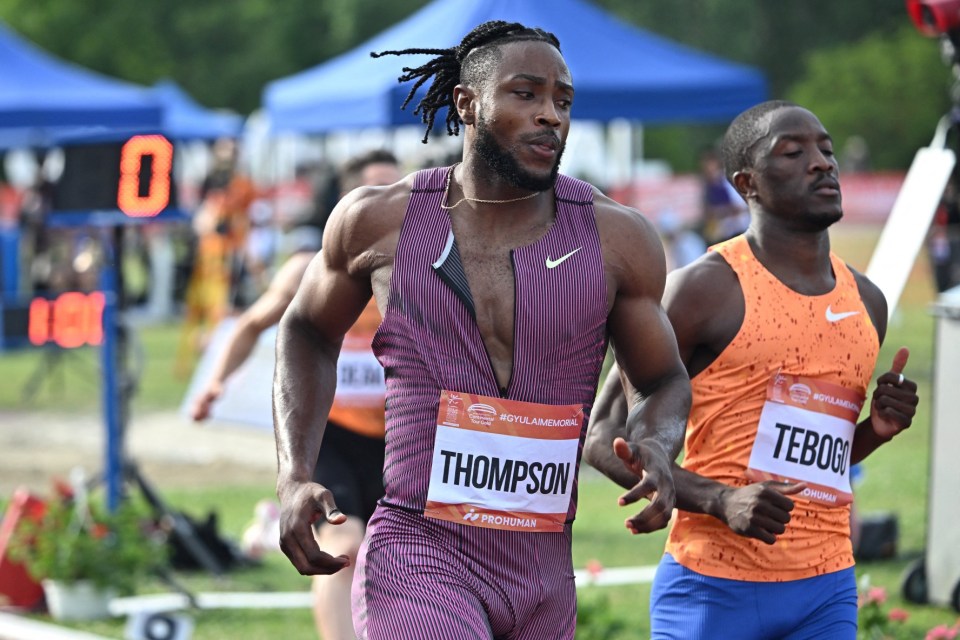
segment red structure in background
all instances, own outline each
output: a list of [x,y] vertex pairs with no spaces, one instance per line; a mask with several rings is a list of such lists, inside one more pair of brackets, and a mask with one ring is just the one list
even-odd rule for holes
[[11,606],[30,610],[38,608],[43,600],[43,590],[41,585],[30,576],[23,565],[10,559],[9,550],[14,531],[24,518],[39,521],[45,512],[45,502],[33,496],[24,488],[19,488],[14,493],[0,525],[0,606]]
[[[697,175],[678,175],[666,178],[639,179],[630,184],[609,189],[609,195],[617,201],[637,209],[656,224],[659,213],[669,210],[687,225],[697,221],[700,215],[701,187]],[[878,172],[874,173],[842,173],[840,178],[845,222],[850,223],[882,225],[888,217],[905,178],[905,174],[901,172]]]

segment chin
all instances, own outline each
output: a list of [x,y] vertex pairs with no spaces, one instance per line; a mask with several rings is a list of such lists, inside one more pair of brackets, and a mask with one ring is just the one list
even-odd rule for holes
[[841,220],[843,216],[842,210],[838,209],[832,211],[812,213],[809,218],[810,227],[814,230],[819,231],[827,229]]

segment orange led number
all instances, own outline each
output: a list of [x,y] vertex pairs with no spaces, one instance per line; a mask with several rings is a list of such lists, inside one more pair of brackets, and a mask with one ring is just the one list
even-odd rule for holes
[[[131,138],[124,144],[121,151],[119,184],[117,200],[119,209],[131,217],[154,217],[169,205],[170,197],[173,147],[170,141],[160,135],[139,135]],[[151,155],[153,160],[149,183],[145,196],[141,194],[141,175],[144,156]]]
[[52,300],[37,298],[31,301],[29,312],[28,338],[32,345],[40,346],[51,342],[64,349],[90,345],[98,345],[102,343],[103,335],[102,319],[105,299],[103,292],[95,292],[88,294],[77,292],[67,292]]

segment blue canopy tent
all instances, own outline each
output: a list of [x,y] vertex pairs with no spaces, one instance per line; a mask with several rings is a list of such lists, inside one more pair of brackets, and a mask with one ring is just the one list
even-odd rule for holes
[[114,79],[57,59],[20,37],[0,21],[0,148],[23,146],[46,146],[54,142],[60,134],[102,129],[157,130],[161,124],[162,106],[147,88]]
[[237,114],[210,110],[198,104],[178,85],[173,80],[161,80],[155,84],[151,91],[163,106],[163,122],[161,130],[167,137],[179,140],[210,140],[223,137],[234,138],[239,137],[243,124],[243,118]]
[[725,121],[766,97],[766,84],[761,72],[678,44],[629,25],[582,0],[498,0],[436,0],[407,19],[343,55],[311,69],[270,83],[265,89],[263,101],[274,130],[319,133],[340,129],[417,124],[411,108],[399,110],[411,85],[396,82],[402,66],[418,66],[430,56],[406,56],[402,59],[371,59],[369,52],[413,47],[444,48],[457,44],[468,31],[485,20],[502,19],[541,27],[557,35],[577,89],[573,117],[604,122],[618,118],[650,123]]

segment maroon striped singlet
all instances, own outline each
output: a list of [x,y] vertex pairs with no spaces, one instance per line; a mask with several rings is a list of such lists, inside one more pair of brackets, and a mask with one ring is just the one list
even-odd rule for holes
[[[441,389],[553,405],[583,404],[580,451],[607,345],[607,289],[590,184],[560,175],[555,186],[557,217],[548,231],[535,243],[512,250],[515,297],[513,372],[506,389],[500,389],[475,319],[473,303],[447,212],[440,208],[449,167],[417,173],[398,242],[387,308],[372,345],[384,369],[386,382],[386,449],[384,475],[385,497],[369,523],[354,582],[354,623],[361,638],[572,638],[575,621],[575,589],[570,553],[570,525],[556,533],[485,529],[425,518],[422,513],[427,498]],[[575,515],[576,493],[574,489],[567,520]],[[547,264],[569,254],[561,264],[549,269]]]

